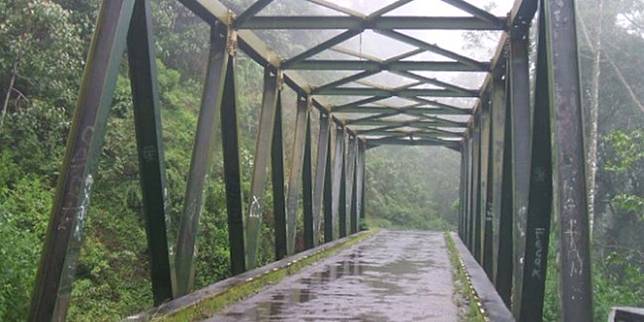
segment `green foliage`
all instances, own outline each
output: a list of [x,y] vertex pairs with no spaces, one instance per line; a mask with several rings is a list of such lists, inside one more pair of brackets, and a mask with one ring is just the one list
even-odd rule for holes
[[379,147],[368,152],[367,174],[366,209],[369,226],[388,228],[397,228],[437,230],[454,230],[456,225],[456,210],[453,206],[458,198],[458,161],[454,154],[445,149],[398,147]]
[[7,321],[15,321],[23,319],[28,307],[38,260],[40,253],[40,248],[48,220],[48,216],[51,205],[52,191],[37,178],[30,176],[26,176],[17,180],[11,188],[0,186],[0,234],[2,241],[0,245],[0,257],[2,261],[0,268],[0,295],[0,320]]

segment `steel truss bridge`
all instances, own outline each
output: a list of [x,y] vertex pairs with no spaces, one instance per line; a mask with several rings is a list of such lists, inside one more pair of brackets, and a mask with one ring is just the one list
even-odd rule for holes
[[[34,290],[30,321],[64,320],[66,314],[96,167],[103,140],[119,67],[126,49],[129,63],[144,209],[150,257],[151,284],[156,305],[191,293],[196,240],[205,179],[213,157],[211,151],[216,136],[222,136],[231,267],[233,275],[256,269],[259,230],[263,211],[271,207],[274,212],[275,252],[277,260],[296,254],[295,240],[298,199],[302,193],[305,249],[314,249],[343,236],[355,234],[364,215],[366,150],[383,145],[442,146],[461,152],[460,201],[458,235],[507,307],[518,321],[541,321],[551,216],[555,219],[560,242],[560,288],[563,321],[592,321],[588,218],[586,208],[580,79],[573,0],[517,0],[507,16],[498,17],[464,0],[440,0],[469,14],[456,17],[404,16],[385,15],[412,1],[398,0],[367,15],[346,8],[328,0],[305,0],[336,12],[330,16],[266,16],[257,14],[274,1],[258,0],[237,15],[218,0],[185,0],[179,1],[211,26],[209,56],[181,224],[171,266],[166,229],[164,163],[150,0],[114,0],[102,2],[85,69]],[[253,166],[250,209],[242,209],[235,75],[235,54],[240,50],[264,67],[263,92]],[[503,32],[495,54],[490,61],[479,61],[403,32],[407,30],[462,30]],[[283,58],[256,34],[256,30],[311,30],[342,29],[340,33],[293,56]],[[344,49],[341,43],[368,30],[410,46],[414,49],[386,59]],[[282,91],[286,86],[296,92],[296,116],[290,168],[283,169]],[[420,71],[457,71],[465,73],[487,73],[481,88],[472,89],[422,75]],[[320,85],[310,85],[300,71],[351,71],[351,75]],[[385,71],[412,81],[396,88],[364,80]],[[472,109],[456,106],[439,99],[452,97],[477,99]],[[352,59],[317,59],[313,56],[332,49]],[[533,70],[529,55],[530,35],[535,35],[537,46]],[[446,58],[438,61],[417,60],[413,56],[428,52]],[[264,191],[269,179],[272,183],[273,205],[267,204]],[[394,107],[383,102],[390,98],[403,98],[410,104]],[[361,97],[346,104],[332,104],[334,97]],[[319,137],[311,138],[311,122],[319,122]],[[312,118],[311,110],[319,110],[319,119]],[[317,151],[312,151],[312,140],[317,140]],[[466,122],[449,117],[466,116]],[[312,158],[319,164],[312,172]],[[531,90],[531,72],[536,82]]]

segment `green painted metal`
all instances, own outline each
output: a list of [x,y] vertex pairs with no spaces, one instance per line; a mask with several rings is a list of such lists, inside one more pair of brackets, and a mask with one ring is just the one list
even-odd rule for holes
[[478,91],[473,89],[469,89],[455,84],[439,80],[439,79],[431,77],[427,77],[419,74],[407,71],[394,71],[395,74],[422,82],[423,84],[427,84],[441,87],[452,91],[464,93],[466,95],[473,95],[474,97],[478,97]]
[[239,152],[239,137],[237,119],[237,108],[236,81],[234,69],[235,64],[234,57],[230,56],[226,72],[226,76],[220,112],[221,124],[221,132],[224,173],[224,178],[226,190],[226,200],[227,214],[228,234],[231,269],[232,274],[240,274],[246,270],[246,266],[244,238],[244,230],[242,202],[243,198]]
[[239,28],[239,26],[244,25],[246,21],[252,18],[259,12],[275,0],[259,0],[254,2],[244,11],[235,19],[234,24],[235,28]]
[[359,30],[348,30],[325,41],[313,47],[308,49],[301,53],[291,58],[284,60],[281,65],[284,69],[289,69],[292,64],[304,60],[332,47],[349,39],[357,35],[362,31]]
[[473,15],[483,21],[490,23],[498,28],[503,29],[504,25],[504,21],[486,11],[475,6],[463,0],[441,0],[447,3],[464,11]]
[[427,129],[438,127],[460,128],[464,128],[467,124],[463,122],[457,122],[444,119],[439,119],[437,118],[433,120],[418,120],[406,121],[384,120],[369,120],[357,122],[353,122],[352,125],[371,126],[385,126],[389,125],[406,126]]
[[66,146],[65,157],[58,181],[50,219],[42,251],[34,288],[29,316],[29,321],[41,321],[64,320],[70,299],[76,264],[80,251],[84,225],[90,200],[93,178],[104,137],[105,129],[119,67],[126,45],[126,39],[134,5],[133,1],[115,1],[101,3],[95,31],[87,58],[87,66],[84,71],[79,96]]
[[490,64],[484,63],[477,65],[469,65],[458,62],[440,61],[423,61],[415,60],[395,61],[387,63],[383,62],[360,60],[337,60],[315,59],[313,60],[305,60],[290,64],[286,69],[295,70],[320,70],[357,71],[368,71],[372,72],[389,71],[393,72],[408,71],[452,72],[484,72],[488,70]]
[[303,30],[326,29],[331,29],[335,30],[340,29],[354,30],[373,29],[391,29],[400,30],[405,29],[422,30],[502,30],[505,19],[505,17],[494,17],[499,23],[486,21],[473,17],[435,17],[413,16],[383,16],[373,19],[366,25],[363,18],[348,16],[307,16],[299,15],[297,16],[256,16],[251,18],[240,24],[238,17],[236,24],[239,29],[269,30],[272,29],[298,29]]
[[367,144],[369,147],[373,147],[385,145],[396,145],[419,146],[443,146],[450,147],[456,149],[458,148],[458,142],[446,142],[438,140],[422,139],[412,139],[414,140],[395,138],[377,138],[373,139],[367,138]]
[[473,187],[473,202],[472,209],[473,213],[471,239],[472,237],[472,253],[475,259],[481,264],[481,216],[482,218],[481,203],[482,196],[481,189],[481,179],[482,143],[483,114],[482,113],[477,116],[476,126],[473,135],[474,140],[473,147],[474,154],[473,159],[474,163],[473,180],[474,180]]
[[332,191],[332,218],[334,223],[338,222],[338,231],[336,235],[334,231],[334,236],[343,237],[343,217],[341,217],[342,207],[340,206],[345,203],[341,199],[343,194],[342,189],[342,185],[344,170],[345,138],[346,134],[343,128],[337,127],[335,133],[334,157]]
[[468,57],[459,54],[449,50],[447,50],[436,45],[427,43],[423,41],[408,35],[398,32],[391,30],[380,30],[376,32],[408,44],[455,60],[464,64],[472,66],[481,70],[486,67],[485,63],[477,61]]
[[405,107],[397,108],[385,106],[352,106],[341,108],[333,108],[334,113],[381,113],[399,109],[403,113],[411,115],[464,115],[469,114],[469,110],[456,110],[452,108],[447,108],[439,107],[441,108],[422,106],[419,102],[412,107]]
[[466,244],[471,253],[473,249],[473,232],[474,212],[475,196],[474,192],[475,180],[475,144],[474,131],[471,127],[468,133],[468,147],[469,163],[468,165],[469,169],[468,196],[467,219],[466,225],[467,227]]
[[491,213],[492,223],[490,227],[492,231],[492,239],[491,243],[492,255],[492,269],[491,280],[496,284],[496,280],[498,275],[499,255],[499,248],[501,240],[501,235],[500,231],[503,190],[503,172],[504,160],[503,160],[505,140],[506,94],[506,80],[499,76],[494,79],[492,86],[492,102],[491,161],[491,166],[489,176],[491,180],[488,192],[491,196],[491,204],[487,203]]
[[519,317],[521,298],[522,293],[524,250],[525,246],[525,231],[527,216],[529,188],[531,144],[531,118],[528,43],[527,37],[514,37],[510,42],[509,68],[510,72],[510,94],[512,123],[511,127],[512,139],[512,164],[513,224],[513,265],[512,310],[515,317]]
[[345,162],[346,172],[345,176],[346,202],[346,223],[347,235],[353,233],[352,228],[352,223],[354,211],[355,191],[355,172],[356,166],[357,144],[357,137],[349,135],[348,140],[348,149],[346,158]]
[[486,72],[489,68],[489,64],[482,62],[475,65],[458,62],[440,61],[396,61],[388,63],[382,62],[358,60],[332,60],[317,59],[313,60],[303,60],[289,64],[285,69],[294,70],[327,70],[350,71],[370,71],[374,72],[385,71],[431,71],[474,72]]
[[216,125],[219,120],[224,88],[226,81],[226,73],[230,58],[229,54],[226,50],[227,40],[225,26],[218,24],[212,28],[210,40],[211,41],[208,66],[204,87],[192,156],[179,232],[177,239],[175,259],[175,276],[176,282],[175,297],[186,294],[192,289],[194,273],[194,254],[199,222],[199,218],[202,207],[202,200],[207,173],[211,166],[212,150],[216,134]]
[[358,200],[358,195],[357,190],[358,192],[357,177],[357,154],[354,162],[356,165],[356,170],[354,170],[353,174],[351,198],[349,222],[350,224],[350,233],[353,234],[358,231],[358,210],[357,206]]
[[347,190],[347,173],[346,169],[347,165],[347,153],[350,148],[348,144],[346,135],[343,135],[342,139],[343,141],[343,148],[341,157],[341,164],[339,188],[338,212],[339,234],[340,238],[348,236],[347,217],[347,196],[346,198]]
[[320,213],[322,208],[324,189],[326,185],[327,169],[327,161],[330,147],[329,143],[330,139],[330,119],[327,114],[321,113],[319,120],[319,131],[317,147],[316,162],[315,176],[313,196],[313,239],[315,245],[319,239],[322,222],[322,217]]
[[546,42],[549,77],[552,143],[554,184],[554,204],[555,218],[559,219],[561,286],[561,297],[562,319],[569,321],[592,321],[592,292],[590,258],[589,222],[586,195],[584,142],[583,138],[580,76],[574,1],[568,0],[559,1],[543,1],[546,30]]
[[[475,165],[474,160],[475,149],[474,142],[475,144],[474,133],[474,127],[470,127],[467,131],[468,139],[469,153],[469,172],[468,195],[468,207],[467,220],[466,224],[467,228],[466,245],[471,252],[474,252],[472,247],[473,243],[473,232],[474,204],[475,200],[474,195],[474,190],[475,180],[474,173]],[[474,125],[474,120],[477,116],[475,114],[472,119]]]
[[446,138],[462,138],[462,134],[454,132],[446,131],[442,131],[438,129],[423,129],[425,130],[408,131],[394,130],[382,131],[378,130],[369,132],[368,135],[379,136],[392,136],[407,137],[411,136],[415,138],[439,139]]
[[464,232],[465,204],[465,197],[466,165],[466,158],[465,147],[464,143],[461,147],[460,155],[459,180],[459,198],[458,221],[458,234],[460,239],[464,241]]
[[127,38],[129,69],[133,100],[134,118],[142,195],[143,211],[146,222],[146,231],[147,241],[150,257],[150,275],[154,304],[158,305],[172,298],[172,282],[166,226],[165,173],[159,96],[157,84],[154,45],[154,41],[152,33],[152,19],[149,1],[136,1]]
[[365,151],[364,142],[360,140],[357,140],[357,145],[356,164],[354,182],[354,199],[352,203],[354,210],[352,214],[352,232],[355,233],[359,231],[360,224],[360,220],[364,218],[362,217],[363,213],[362,210],[364,199],[363,200],[364,188],[364,155]]
[[304,155],[302,172],[303,220],[303,229],[304,249],[309,249],[315,246],[314,224],[315,226],[313,210],[313,185],[312,164],[311,119],[310,112],[306,121],[306,130],[304,150]]
[[481,265],[489,276],[491,276],[491,243],[486,244],[492,237],[485,233],[490,230],[492,222],[491,217],[487,209],[488,202],[489,168],[490,147],[491,117],[491,108],[490,99],[487,95],[482,98],[481,134],[480,178],[480,203],[478,206],[480,209],[480,250],[479,248]]
[[524,266],[522,302],[519,321],[538,322],[543,320],[544,297],[547,267],[549,237],[552,206],[552,160],[550,118],[548,95],[550,89],[548,82],[548,69],[546,57],[544,16],[542,7],[539,17],[535,96],[533,122],[533,137],[529,200],[526,228],[526,241]]
[[360,169],[361,173],[360,186],[361,184],[360,193],[360,198],[359,217],[361,221],[365,219],[365,208],[366,204],[365,201],[366,183],[367,179],[366,168],[366,151],[367,147],[365,142],[361,141],[360,151],[361,159]]
[[413,88],[397,91],[393,89],[389,90],[385,89],[354,87],[356,88],[346,87],[340,87],[338,88],[332,88],[320,90],[315,93],[317,95],[342,96],[364,96],[387,97],[393,96],[406,97],[424,96],[435,97],[477,97],[478,93],[468,93],[439,89],[417,89]]
[[309,98],[300,95],[297,99],[297,106],[295,130],[289,173],[286,211],[287,227],[287,255],[295,254],[296,224],[298,202],[304,158],[308,117],[311,102]]
[[278,91],[275,113],[271,153],[271,172],[272,178],[273,200],[274,223],[275,253],[276,259],[284,258],[287,254],[287,230],[284,187],[284,163],[282,124],[282,114],[281,91]]
[[271,156],[275,123],[275,119],[279,82],[279,72],[266,67],[264,71],[262,105],[256,139],[255,154],[251,183],[251,191],[248,214],[246,218],[247,260],[247,265],[249,269],[255,268],[257,261],[257,250],[259,246],[259,235],[264,212],[267,206],[264,196],[268,179],[267,174],[269,160]]
[[510,92],[509,71],[506,80],[504,135],[504,143],[502,162],[501,191],[499,227],[498,231],[499,241],[497,259],[497,269],[495,279],[495,284],[497,291],[508,307],[511,307],[511,302],[513,274],[513,220],[513,195],[511,192],[513,188],[512,183],[513,166],[512,159],[513,140],[512,133],[512,113]]
[[374,70],[369,71],[363,71],[343,78],[330,82],[318,87],[315,87],[311,92],[315,94],[316,92],[328,89],[333,88],[359,80],[364,78],[378,73],[380,71]]
[[334,240],[334,228],[333,205],[333,186],[332,163],[332,145],[333,139],[331,133],[333,131],[332,122],[329,122],[329,133],[327,143],[327,149],[325,165],[325,173],[323,197],[324,221],[324,242],[327,243]]

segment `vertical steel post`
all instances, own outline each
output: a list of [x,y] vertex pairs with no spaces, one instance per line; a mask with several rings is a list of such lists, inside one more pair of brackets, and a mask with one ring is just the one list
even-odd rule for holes
[[487,211],[488,195],[487,197],[488,187],[489,153],[490,140],[491,108],[489,101],[490,94],[488,91],[481,99],[481,133],[480,180],[480,200],[479,204],[480,214],[479,213],[480,221],[480,249],[478,250],[480,255],[480,263],[485,270],[490,276],[491,270],[489,264],[491,264],[490,258],[485,256],[487,250],[491,250],[490,245],[485,243],[488,236],[486,233],[490,228],[491,220],[488,221],[489,216]]
[[332,125],[330,122],[329,127],[329,133],[327,143],[327,147],[328,151],[326,155],[325,168],[325,175],[323,204],[324,212],[324,242],[327,243],[334,239],[334,233],[333,202],[333,190],[332,161],[332,155],[331,151],[332,143],[332,136],[330,135],[332,130]]
[[592,321],[592,296],[589,233],[589,220],[587,211],[584,144],[582,126],[581,94],[574,1],[570,0],[544,1],[546,33],[547,58],[549,75],[550,103],[552,137],[554,186],[554,203],[555,217],[559,218],[560,240],[562,321]]
[[306,123],[306,131],[304,151],[304,157],[302,173],[303,217],[303,229],[304,249],[309,249],[315,246],[314,226],[312,193],[313,193],[312,161],[311,132],[311,118],[309,113]]
[[338,231],[337,236],[341,237],[344,236],[342,230],[343,224],[340,215],[342,211],[341,205],[345,205],[342,196],[342,187],[344,163],[345,132],[341,127],[336,128],[335,142],[334,157],[332,191],[332,212],[333,222],[338,222]]
[[[352,187],[351,199],[350,208],[350,216],[349,220],[350,224],[350,233],[353,234],[357,232],[358,223],[357,208],[357,188],[358,190],[357,181],[357,161],[358,157],[357,152],[355,157],[353,163],[355,163],[354,168],[352,182],[353,180]],[[356,141],[357,143],[357,138]]]
[[159,95],[157,84],[152,23],[149,0],[140,0],[135,2],[134,10],[127,40],[129,67],[129,75],[131,82],[136,137],[142,195],[143,211],[146,221],[146,229],[147,243],[150,255],[150,276],[153,293],[154,304],[158,305],[167,300],[172,298],[172,283],[166,225],[165,174]]
[[347,218],[346,214],[347,210],[346,186],[347,176],[346,172],[347,154],[345,150],[351,149],[346,139],[347,135],[345,130],[343,130],[342,138],[343,146],[342,154],[340,155],[341,161],[341,169],[339,197],[339,211],[338,215],[339,229],[339,237],[346,237],[348,233],[347,232]]
[[273,200],[275,243],[275,258],[278,259],[284,258],[287,254],[286,212],[285,207],[284,182],[283,147],[282,122],[282,114],[281,91],[280,91],[277,98],[274,122],[274,127],[271,152],[271,172],[272,178]]
[[461,240],[463,240],[463,229],[464,231],[463,224],[464,213],[465,187],[465,142],[463,141],[460,147],[461,157],[460,161],[459,180],[459,200],[458,223],[458,234]]
[[473,174],[473,132],[473,128],[469,128],[467,134],[466,141],[467,139],[467,149],[466,153],[467,161],[467,170],[466,193],[466,205],[465,228],[465,238],[464,240],[469,249],[471,250],[471,234],[472,228],[471,224],[472,212],[472,196]]
[[297,212],[303,164],[304,160],[307,126],[310,105],[311,101],[309,97],[298,96],[297,101],[297,106],[295,130],[291,159],[291,166],[289,172],[286,220],[287,218],[287,254],[291,255],[295,253],[296,230]]
[[244,243],[244,231],[242,201],[243,199],[241,187],[241,173],[239,157],[239,138],[237,122],[237,114],[236,89],[234,67],[234,57],[231,55],[227,66],[226,77],[223,94],[222,105],[220,110],[222,149],[223,155],[224,177],[226,192],[227,217],[229,249],[232,274],[240,274],[246,270]]
[[364,199],[364,188],[365,178],[364,174],[365,168],[365,146],[364,141],[358,139],[358,150],[356,160],[356,201],[355,199],[356,207],[355,221],[356,225],[355,229],[356,233],[360,228],[360,222],[364,219],[363,215]]
[[501,183],[499,230],[499,241],[497,261],[497,272],[495,278],[497,291],[506,304],[510,307],[511,305],[513,273],[513,204],[512,182],[513,168],[512,156],[513,140],[511,126],[512,128],[512,114],[510,94],[510,84],[509,77],[506,77],[506,91],[504,129],[504,144],[502,160],[503,160]]
[[345,162],[346,172],[346,177],[345,175],[346,183],[345,187],[346,191],[346,209],[347,221],[346,223],[347,235],[351,234],[352,230],[353,219],[354,193],[355,172],[357,147],[357,139],[354,135],[349,135],[347,158]]
[[500,231],[501,225],[501,211],[503,192],[502,188],[503,180],[503,172],[504,162],[503,157],[505,141],[504,137],[505,133],[506,113],[506,92],[505,94],[506,81],[500,74],[494,77],[492,85],[492,124],[491,139],[492,143],[491,148],[491,164],[489,176],[490,180],[488,193],[491,195],[487,198],[492,202],[488,204],[492,219],[491,230],[492,228],[492,273],[490,278],[496,285],[499,266],[499,249],[502,235]]
[[330,118],[328,114],[321,112],[319,120],[319,131],[317,149],[315,179],[313,197],[313,239],[314,245],[318,243],[322,220],[321,214],[323,201],[324,189],[327,183],[327,163],[330,147],[329,143],[330,133]]
[[82,241],[85,218],[89,205],[94,172],[104,139],[105,128],[111,104],[119,66],[126,46],[126,38],[133,10],[134,1],[116,1],[102,2],[90,48],[71,129],[67,140],[65,156],[58,181],[50,218],[33,291],[29,321],[40,321],[64,320],[70,299],[76,264]]
[[251,183],[251,195],[246,223],[247,253],[247,265],[249,269],[255,268],[257,259],[257,249],[259,246],[259,235],[262,223],[262,219],[266,204],[264,196],[266,183],[268,179],[267,170],[272,151],[271,147],[273,140],[278,92],[281,74],[272,68],[266,67],[264,71],[264,81],[262,101],[262,105],[256,139],[255,155]]
[[218,23],[210,29],[211,30],[209,59],[197,127],[186,191],[183,212],[177,242],[175,260],[175,268],[176,282],[175,297],[186,294],[191,290],[194,276],[194,255],[203,195],[207,173],[211,166],[212,150],[216,134],[216,125],[220,116],[219,112],[222,102],[227,70],[231,55],[227,51],[228,37],[226,27]]
[[525,233],[528,205],[531,145],[530,92],[528,50],[529,43],[527,33],[522,31],[513,33],[510,43],[510,78],[511,86],[510,94],[512,114],[512,158],[513,166],[512,170],[513,200],[513,278],[513,314],[518,318],[520,310],[523,276],[523,267],[525,243]]
[[[494,111],[492,110],[494,107],[503,108],[503,106],[494,106],[491,101],[491,97],[489,104],[491,110],[488,115],[488,120],[487,124],[488,130],[486,135],[488,138],[488,146],[486,150],[486,157],[487,161],[486,170],[486,194],[483,205],[482,203],[484,220],[482,247],[483,266],[489,278],[493,281],[494,273],[494,263],[495,263],[493,247],[493,236],[495,232],[494,227],[494,218],[492,210],[494,199],[493,190],[494,178],[493,165],[494,161],[493,156],[495,143],[494,145],[493,129],[496,124],[494,122],[493,115]],[[492,95],[496,94],[493,91]]]
[[544,15],[542,10],[539,16],[539,29],[536,72],[536,82],[533,124],[533,137],[529,200],[526,233],[526,240],[523,283],[523,291],[521,309],[519,321],[542,321],[547,264],[552,198],[552,164],[550,120],[548,96],[549,91],[547,62],[546,57]]
[[472,246],[471,252],[479,263],[481,259],[480,254],[480,245],[481,239],[480,235],[481,231],[481,188],[481,142],[482,116],[480,112],[476,117],[475,127],[473,135],[474,136],[473,151],[474,168],[473,169],[473,192],[472,215],[471,248]]

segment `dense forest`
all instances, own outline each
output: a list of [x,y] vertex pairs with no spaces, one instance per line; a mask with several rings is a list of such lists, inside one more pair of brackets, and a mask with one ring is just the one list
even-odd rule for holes
[[[100,0],[0,0],[0,286],[0,321],[19,321],[25,318],[60,165]],[[579,32],[587,143],[592,225],[592,248],[595,320],[604,321],[612,305],[644,306],[644,134],[644,61],[644,3],[640,0],[578,0]],[[115,320],[152,306],[146,240],[142,213],[130,85],[124,57],[93,191],[68,319],[72,321]],[[167,179],[170,245],[178,229],[207,60],[209,27],[175,0],[152,0]],[[457,222],[459,154],[444,148],[379,147],[367,153],[366,225],[393,228],[453,230]],[[228,240],[222,158],[215,157],[207,182],[199,234],[195,286],[199,288],[229,276]],[[239,97],[240,154],[244,194],[248,196],[261,94],[262,68],[240,52],[235,65]],[[547,291],[546,320],[558,322],[557,293],[557,240],[551,243]],[[273,260],[272,214],[267,211],[262,234],[259,265]],[[286,165],[292,134],[295,94],[285,88],[284,113]],[[324,37],[324,33],[292,35],[280,42],[291,44],[280,51],[299,52],[305,43],[313,43]],[[276,11],[293,12],[313,9],[298,2],[276,2]],[[230,1],[232,6],[245,7],[251,0]],[[266,33],[267,42],[288,36]],[[214,155],[222,155],[218,145]]]

